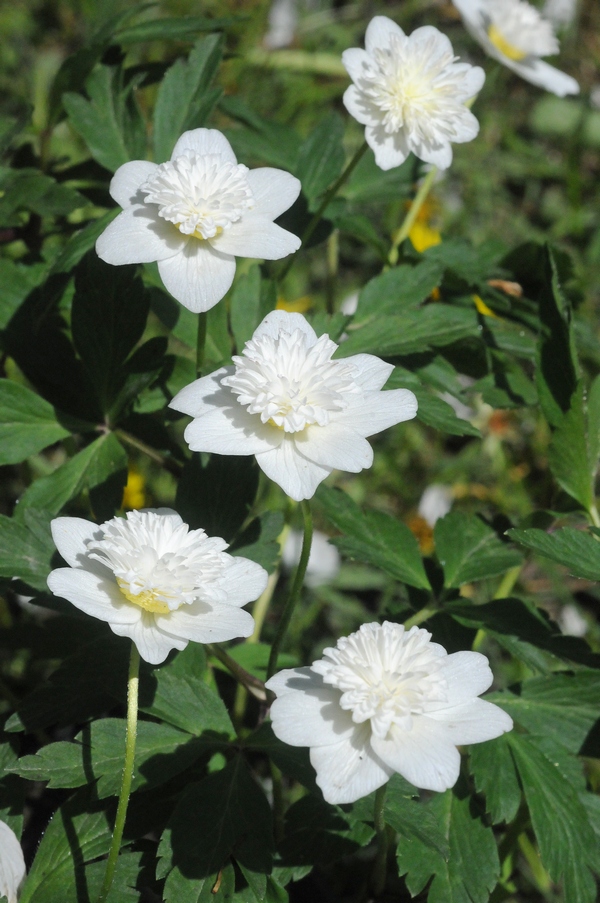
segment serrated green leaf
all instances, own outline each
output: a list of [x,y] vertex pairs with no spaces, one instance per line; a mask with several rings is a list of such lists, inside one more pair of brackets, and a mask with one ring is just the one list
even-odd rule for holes
[[221,61],[223,40],[221,35],[212,35],[196,42],[187,60],[181,59],[177,60],[166,73],[158,91],[154,115],[153,137],[154,143],[154,159],[158,164],[170,159],[175,143],[184,131],[202,126],[220,96],[220,91],[210,89],[210,84]]
[[[594,482],[597,460],[592,460],[588,440],[588,429],[583,381],[580,381],[572,395],[569,409],[564,415],[553,433],[548,451],[548,463],[553,474],[560,486],[585,509],[589,511],[594,501]],[[598,440],[597,435],[594,442],[597,449]]]
[[110,171],[114,171],[129,160],[142,159],[146,157],[146,142],[145,125],[133,91],[136,85],[135,79],[127,85],[123,85],[121,72],[116,67],[100,65],[86,78],[85,85],[89,100],[77,93],[67,92],[61,98],[72,127],[82,137],[95,160]]
[[238,355],[268,311],[261,310],[261,276],[260,269],[257,264],[253,264],[248,271],[237,280],[230,295],[230,321]]
[[273,573],[280,560],[280,547],[278,539],[284,527],[284,518],[282,512],[268,512],[252,521],[237,538],[235,543],[229,551],[235,555],[248,558],[264,567],[269,573]]
[[246,519],[255,498],[258,486],[259,472],[254,458],[250,456],[227,456],[213,455],[203,464],[200,455],[195,454],[186,464],[179,480],[176,499],[177,509],[186,522],[194,529],[203,528],[211,536],[221,536],[229,542],[233,539]]
[[511,539],[528,548],[567,567],[574,576],[597,581],[600,580],[600,543],[587,532],[566,527],[550,533],[536,528],[518,529],[511,529],[506,532]]
[[0,577],[18,578],[36,590],[47,591],[46,579],[51,569],[50,561],[56,550],[50,531],[50,514],[43,512],[46,528],[45,536],[36,520],[29,527],[26,511],[23,516],[10,518],[0,515]]
[[405,309],[415,307],[422,303],[440,283],[444,267],[437,262],[424,260],[415,266],[403,265],[392,268],[370,280],[360,292],[357,309],[352,322],[359,324],[371,319],[401,312]]
[[415,160],[410,157],[400,166],[384,172],[376,163],[373,152],[369,148],[354,170],[348,182],[341,190],[344,197],[351,201],[370,204],[386,202],[392,197],[398,200],[409,196],[416,176]]
[[113,475],[117,475],[117,508],[127,479],[127,455],[114,434],[109,433],[101,436],[50,474],[35,481],[25,492],[20,500],[17,514],[20,521],[27,508],[43,508],[52,516],[58,514],[68,501],[80,495],[82,491],[107,483]]
[[400,874],[406,875],[406,883],[413,897],[422,890],[433,876],[428,895],[428,903],[486,903],[499,878],[500,866],[495,838],[492,832],[472,810],[472,800],[461,791],[459,796],[456,788],[435,797],[428,805],[433,821],[437,823],[450,851],[447,859],[429,845],[419,842],[415,836],[408,838],[400,836],[397,849],[397,858]]
[[553,756],[546,755],[538,745],[535,738],[513,732],[506,737],[516,763],[540,851],[542,862],[555,882],[562,882],[565,903],[593,903],[596,899],[596,883],[589,867],[592,859],[589,851],[594,849],[595,835],[584,808],[576,791],[561,767],[561,751],[553,751]]
[[262,117],[248,107],[240,97],[226,95],[219,103],[220,109],[233,119],[243,124],[247,128],[225,129],[224,133],[230,142],[237,156],[248,162],[253,161],[282,168],[293,172],[296,166],[299,148],[302,141],[298,133],[289,126]]
[[0,217],[4,227],[12,225],[20,225],[20,220],[14,216],[20,211],[29,211],[42,216],[65,215],[88,204],[87,200],[78,192],[33,168],[12,169],[7,167],[0,167]]
[[401,366],[396,366],[386,384],[385,389],[400,388],[408,388],[416,395],[418,403],[417,418],[427,425],[453,435],[462,435],[481,436],[480,431],[467,420],[457,416],[451,405],[432,392],[430,388],[422,382],[418,376]]
[[68,272],[77,265],[87,252],[94,248],[97,239],[110,223],[118,214],[120,210],[116,208],[107,212],[100,217],[87,224],[81,231],[77,232],[69,239],[52,264],[49,274]]
[[6,379],[0,379],[0,465],[19,463],[31,455],[71,434],[57,420],[55,409],[42,398],[24,386]]
[[271,722],[265,722],[244,740],[244,748],[251,751],[259,751],[267,755],[284,774],[301,784],[313,793],[320,793],[316,784],[316,773],[310,762],[308,747],[292,747],[279,740],[273,732]]
[[163,40],[189,40],[199,32],[210,32],[225,29],[240,22],[245,17],[239,16],[216,18],[210,18],[198,16],[182,16],[178,18],[158,18],[142,22],[135,25],[124,27],[117,30],[114,35],[115,42],[121,45],[125,45],[149,41]]
[[482,282],[486,284],[488,278],[496,272],[500,260],[504,252],[504,246],[499,242],[492,240],[475,246],[468,240],[457,238],[455,239],[446,239],[442,242],[427,249],[422,256],[426,259],[441,263],[454,274],[470,286],[476,288]]
[[344,131],[344,122],[338,114],[331,113],[319,123],[300,147],[295,173],[302,183],[302,190],[309,201],[309,209],[316,209],[318,199],[341,173],[345,157],[342,142]]
[[373,828],[359,821],[353,822],[347,813],[343,812],[339,807],[328,804],[320,796],[308,794],[290,806],[285,815],[284,836],[278,847],[282,865],[301,865],[328,864],[355,852],[362,846],[367,844],[374,834]]
[[434,529],[434,537],[437,556],[444,570],[444,586],[457,588],[466,583],[499,575],[523,562],[521,554],[500,540],[494,530],[478,517],[455,511],[438,520]]
[[346,535],[334,538],[333,542],[343,553],[351,557],[380,567],[397,580],[425,590],[430,586],[426,575],[416,539],[405,524],[382,512],[372,511],[363,512],[350,498],[339,490],[320,486],[316,496],[330,522]]
[[472,745],[469,751],[469,762],[477,790],[485,796],[486,810],[495,824],[512,822],[516,815],[521,801],[521,789],[508,741],[508,735],[505,734],[493,740]]

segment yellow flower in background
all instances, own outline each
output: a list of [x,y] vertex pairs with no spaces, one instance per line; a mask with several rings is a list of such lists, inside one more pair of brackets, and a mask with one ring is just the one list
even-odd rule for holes
[[124,489],[121,508],[126,509],[140,509],[144,507],[146,502],[145,485],[145,478],[136,468],[130,468],[128,472],[127,483]]
[[441,243],[442,239],[441,234],[438,230],[433,228],[427,222],[420,222],[418,218],[410,231],[408,236],[414,247],[417,252],[421,253],[428,249]]
[[313,304],[311,297],[307,295],[300,297],[293,301],[287,301],[283,298],[279,297],[276,304],[276,309],[286,311],[290,313],[299,313],[303,314],[312,308]]
[[485,316],[493,317],[494,318],[498,318],[497,314],[492,311],[478,295],[473,295],[473,300],[476,308],[479,313]]

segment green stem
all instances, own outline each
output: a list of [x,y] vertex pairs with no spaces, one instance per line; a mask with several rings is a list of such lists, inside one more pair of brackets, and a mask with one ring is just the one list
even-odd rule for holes
[[179,477],[182,471],[183,465],[173,457],[163,455],[158,451],[140,440],[135,436],[120,428],[114,429],[114,434],[125,443],[143,453],[173,475]]
[[595,527],[600,527],[600,516],[596,505],[594,501],[591,506],[589,511],[589,515],[592,522]]
[[196,352],[196,370],[199,377],[201,376],[205,360],[205,348],[207,332],[207,312],[201,312],[198,316],[198,326]]
[[124,829],[133,776],[137,730],[139,675],[140,656],[136,646],[132,641],[129,667],[125,754],[121,786],[112,841],[107,861],[105,875],[100,894],[98,898],[98,903],[104,903],[110,891],[112,885]]
[[400,245],[408,236],[417,219],[419,213],[435,180],[437,169],[434,165],[429,171],[423,180],[401,226],[395,233],[392,245],[388,257],[388,265],[393,266],[397,263],[399,254],[398,250]]
[[435,607],[427,606],[414,614],[414,615],[404,622],[405,630],[409,630],[411,627],[419,625],[437,613],[439,609]]
[[303,583],[310,554],[313,531],[312,515],[308,499],[300,502],[304,520],[304,530],[303,543],[299,562],[293,580],[289,596],[286,602],[271,650],[267,672],[267,680],[274,674],[277,668],[277,662],[280,650],[296,604],[299,598]]
[[[368,147],[367,143],[363,142],[337,180],[326,193],[317,211],[313,216],[301,237],[302,245],[304,247],[312,236],[320,221],[326,209],[336,195],[339,190],[348,179],[366,151]],[[282,282],[289,272],[297,256],[297,253],[292,256],[290,256],[278,277],[279,282]]]
[[519,577],[523,567],[523,564],[512,568],[505,574],[496,591],[493,597],[495,599],[504,599],[511,593]]
[[215,657],[219,659],[232,675],[239,683],[260,693],[263,699],[265,690],[263,682],[240,666],[227,652],[214,643],[206,647]]
[[376,833],[377,847],[377,851],[372,876],[372,886],[374,895],[377,896],[383,892],[385,884],[387,868],[388,838],[385,819],[385,798],[388,784],[386,783],[376,791],[374,806],[374,825]]

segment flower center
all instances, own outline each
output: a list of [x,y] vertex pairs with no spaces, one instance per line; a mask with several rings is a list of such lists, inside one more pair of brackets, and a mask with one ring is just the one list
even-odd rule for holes
[[220,577],[224,566],[222,552],[227,544],[219,538],[208,538],[203,530],[191,531],[176,513],[161,514],[150,511],[135,511],[128,513],[126,518],[114,518],[102,525],[103,538],[88,542],[88,556],[100,562],[111,570],[125,599],[149,612],[167,614],[185,604],[192,604],[198,597],[211,598],[211,584]]
[[543,18],[537,9],[523,0],[488,0],[487,14],[490,18],[487,33],[490,41],[503,55],[512,60],[519,61],[530,55],[541,57],[554,54],[559,51],[559,44],[550,21]]
[[307,335],[298,329],[290,333],[282,332],[275,338],[266,334],[247,343],[241,356],[234,357],[235,373],[223,379],[221,384],[228,385],[251,414],[259,414],[263,423],[269,423],[289,433],[299,432],[309,424],[328,425],[332,413],[344,410],[347,404],[347,395],[359,391],[354,381],[354,366],[343,361],[332,361],[331,357],[338,346],[325,334],[309,347]]
[[372,624],[364,625],[355,633],[338,641],[337,647],[324,650],[324,659],[314,662],[311,669],[321,675],[325,683],[341,691],[340,707],[351,712],[353,721],[359,723],[369,720],[374,735],[384,740],[393,724],[409,732],[412,728],[413,716],[425,712],[429,704],[447,701],[447,683],[439,673],[441,662],[439,647],[430,642],[431,633],[413,626],[407,633],[403,626],[387,622],[382,625]]
[[145,202],[159,205],[159,216],[174,224],[185,235],[192,235],[199,239],[212,239],[241,218],[246,210],[253,207],[254,200],[246,175],[249,169],[242,164],[234,164],[224,160],[220,154],[208,154],[200,156],[190,152],[160,165],[140,188],[146,195]]
[[372,55],[370,65],[365,65],[360,83],[360,89],[366,96],[384,115],[382,120],[385,131],[390,134],[404,127],[416,139],[434,140],[441,127],[453,135],[455,127],[450,124],[465,113],[464,103],[456,99],[465,73],[453,64],[456,58],[445,47],[441,48],[434,34],[425,40],[416,41],[402,35],[391,35],[388,48],[377,48]]

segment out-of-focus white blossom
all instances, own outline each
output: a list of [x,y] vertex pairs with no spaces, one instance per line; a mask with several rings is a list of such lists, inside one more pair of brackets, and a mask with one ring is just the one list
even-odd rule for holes
[[450,511],[453,500],[452,490],[447,486],[440,484],[433,484],[426,488],[421,497],[418,507],[418,513],[427,523],[430,527],[434,527],[435,523],[446,515]]
[[557,28],[565,27],[571,24],[575,17],[577,10],[577,0],[546,0],[545,4],[542,11],[543,16],[553,24]]
[[558,616],[558,622],[563,634],[576,637],[584,637],[590,627],[587,622],[575,605],[569,604],[563,606]]
[[298,21],[297,0],[273,0],[269,11],[268,18],[269,29],[263,40],[264,46],[269,49],[278,49],[287,47],[293,42]]
[[572,77],[543,61],[542,57],[559,53],[559,44],[554,32],[552,22],[544,18],[536,8],[523,0],[453,0],[454,5],[459,11],[468,30],[490,56],[496,59],[526,80],[559,96],[579,93],[579,85]]
[[272,677],[265,686],[278,696],[271,708],[272,729],[279,739],[291,745],[310,747],[310,758],[325,799],[331,803],[351,803],[384,785],[395,771],[418,788],[441,791],[453,786],[459,775],[460,755],[456,746],[490,740],[513,728],[510,716],[497,706],[478,698],[492,683],[492,674],[485,656],[470,651],[448,654],[442,646],[431,642],[431,634],[417,626],[406,631],[402,624],[364,624],[357,632],[339,640],[335,648],[324,649],[323,658],[307,667],[285,670]]
[[[328,537],[320,531],[313,531],[312,543],[304,581],[305,585],[311,588],[315,588],[323,584],[332,582],[339,572],[341,561],[337,548],[328,541]],[[298,564],[302,550],[303,534],[299,531],[291,530],[285,541],[282,552],[282,560],[284,567],[290,570]]]
[[481,90],[485,76],[481,68],[457,62],[449,39],[432,26],[423,26],[407,36],[396,23],[384,16],[377,16],[369,23],[365,37],[365,50],[354,47],[343,52],[342,61],[353,82],[344,95],[344,104],[351,115],[365,127],[365,139],[374,152],[377,165],[384,170],[399,166],[412,152],[420,159],[442,169],[449,167],[452,160],[452,143],[466,143],[478,135],[479,125],[466,103]]

